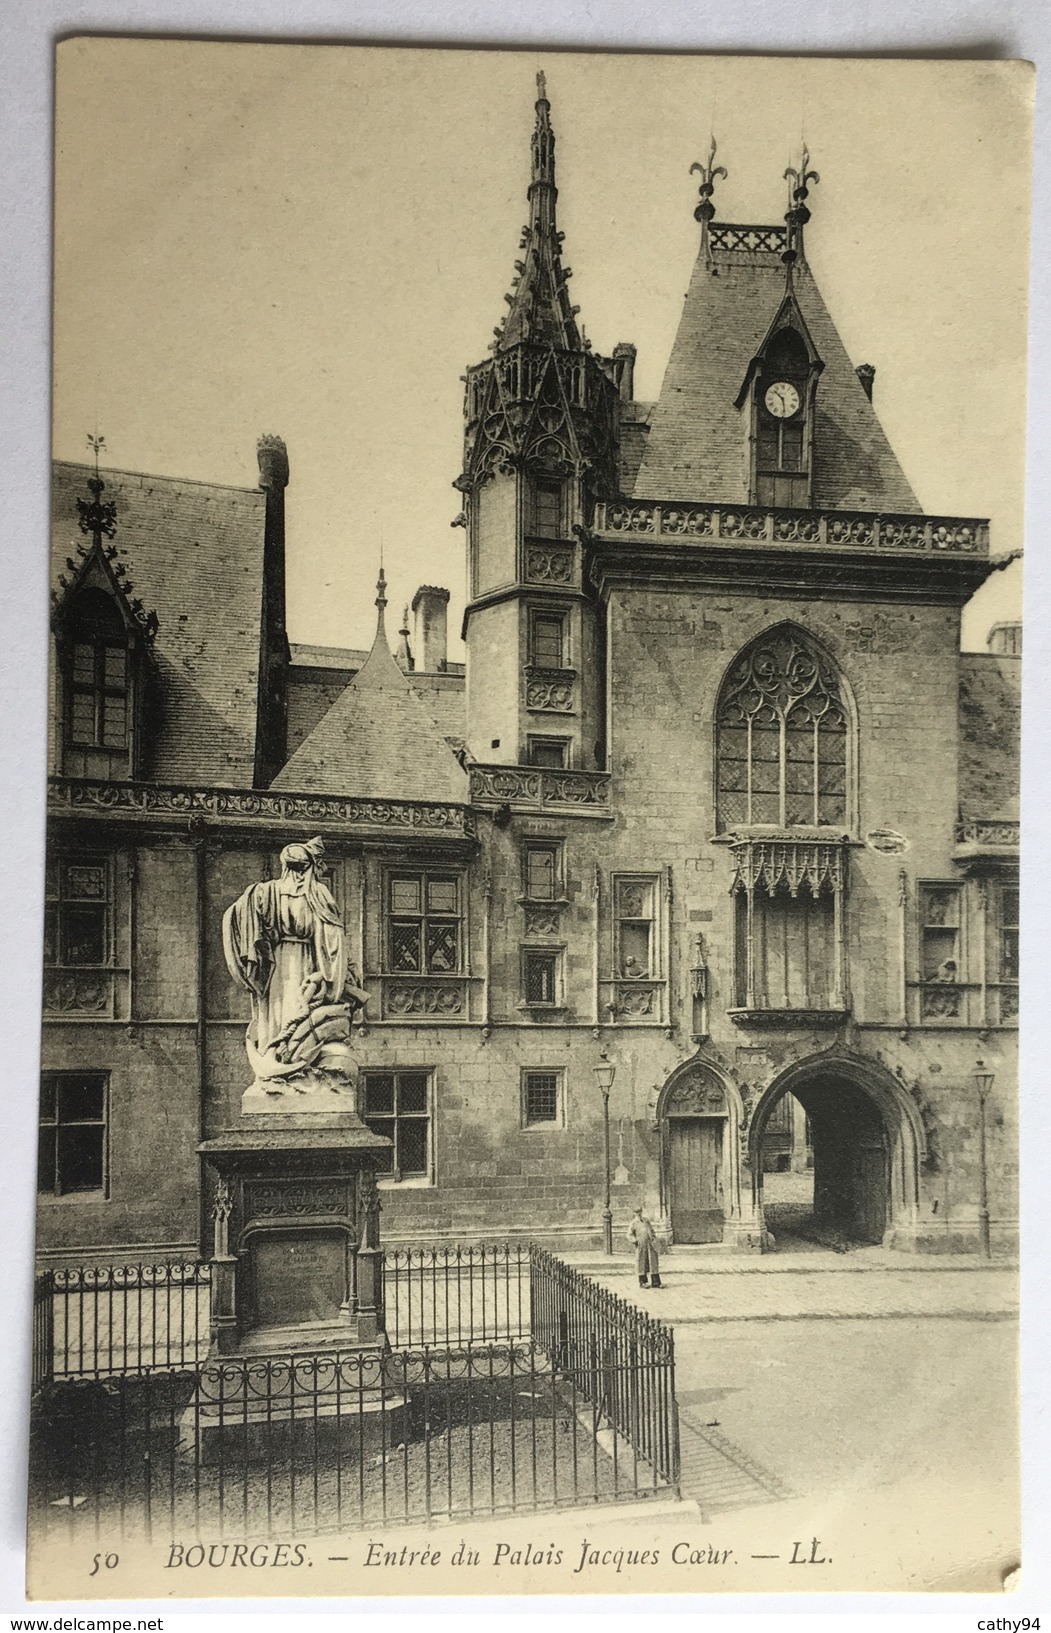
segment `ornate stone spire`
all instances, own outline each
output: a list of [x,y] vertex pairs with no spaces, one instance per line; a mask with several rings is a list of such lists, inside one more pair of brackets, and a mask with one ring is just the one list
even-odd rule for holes
[[385,609],[387,605],[386,586],[386,581],[384,569],[381,562],[377,582],[377,592],[375,602],[378,614],[377,621],[377,639],[381,636],[385,637]]
[[532,141],[532,170],[528,193],[530,216],[519,245],[524,257],[515,263],[516,276],[507,299],[509,311],[495,332],[494,352],[525,342],[550,345],[563,350],[586,350],[575,319],[579,309],[570,303],[566,287],[572,269],[562,267],[560,257],[563,236],[556,228],[555,144],[544,73],[537,74],[536,120]]

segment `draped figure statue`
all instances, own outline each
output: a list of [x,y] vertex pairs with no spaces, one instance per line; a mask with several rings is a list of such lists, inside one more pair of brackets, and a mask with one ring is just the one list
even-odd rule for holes
[[246,1051],[258,1086],[272,1089],[303,1075],[348,1074],[350,1066],[351,1015],[367,1001],[366,993],[348,981],[346,940],[336,902],[320,876],[324,852],[323,840],[316,838],[305,843],[287,845],[280,854],[281,877],[250,885],[223,917],[223,949],[231,976],[251,994],[252,1018],[246,1034]]

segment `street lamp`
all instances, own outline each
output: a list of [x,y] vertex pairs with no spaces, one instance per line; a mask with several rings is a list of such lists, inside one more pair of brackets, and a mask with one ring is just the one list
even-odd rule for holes
[[991,1258],[990,1217],[988,1198],[988,1186],[986,1140],[986,1110],[987,1098],[995,1076],[987,1069],[983,1061],[978,1060],[974,1074],[974,1083],[977,1091],[979,1104],[979,1228],[981,1251],[986,1258]]
[[610,1150],[609,1098],[615,1075],[616,1067],[604,1058],[594,1068],[597,1084],[603,1100],[604,1170],[603,1244],[605,1255],[612,1255],[611,1161]]

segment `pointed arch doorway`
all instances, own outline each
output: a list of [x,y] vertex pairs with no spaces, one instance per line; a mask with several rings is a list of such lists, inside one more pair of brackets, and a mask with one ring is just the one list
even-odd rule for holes
[[739,1110],[735,1097],[710,1066],[694,1063],[673,1074],[662,1092],[658,1108],[661,1146],[662,1209],[667,1221],[672,1242],[686,1244],[713,1244],[723,1242],[729,1217],[739,1214],[739,1167],[737,1157]]
[[802,1209],[779,1246],[816,1241],[822,1244],[901,1245],[916,1226],[923,1138],[919,1116],[908,1097],[892,1077],[872,1063],[825,1059],[800,1063],[775,1081],[758,1101],[749,1132],[749,1146],[757,1213],[776,1238],[779,1233],[775,1207],[767,1207],[763,1154],[769,1126],[786,1095],[792,1095],[805,1112],[813,1154],[813,1190],[809,1213]]

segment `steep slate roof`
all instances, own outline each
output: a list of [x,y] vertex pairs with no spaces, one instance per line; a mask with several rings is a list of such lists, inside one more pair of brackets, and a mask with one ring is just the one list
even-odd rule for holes
[[396,663],[388,645],[381,614],[374,643],[365,663],[271,784],[276,791],[327,793],[366,798],[465,803],[469,797],[468,779],[429,712]]
[[[785,271],[777,248],[711,248],[704,235],[633,491],[635,497],[748,503],[749,467],[747,408],[734,407],[747,372],[787,292]],[[856,374],[808,266],[801,258],[793,268],[793,284],[800,311],[824,366],[816,389],[814,507],[919,512],[919,505]],[[725,231],[757,236],[783,233],[783,229],[742,227]]]
[[[115,470],[102,470],[106,499],[117,503],[115,543],[139,598],[160,620],[153,648],[160,690],[160,717],[149,741],[146,773],[155,780],[252,787],[262,598],[265,495],[260,491]],[[77,497],[85,497],[93,465],[56,461],[53,472],[52,545],[54,582],[85,539],[78,526]]]
[[1019,819],[1020,760],[1021,659],[984,653],[963,653],[960,657],[960,723],[959,804],[963,817]]

